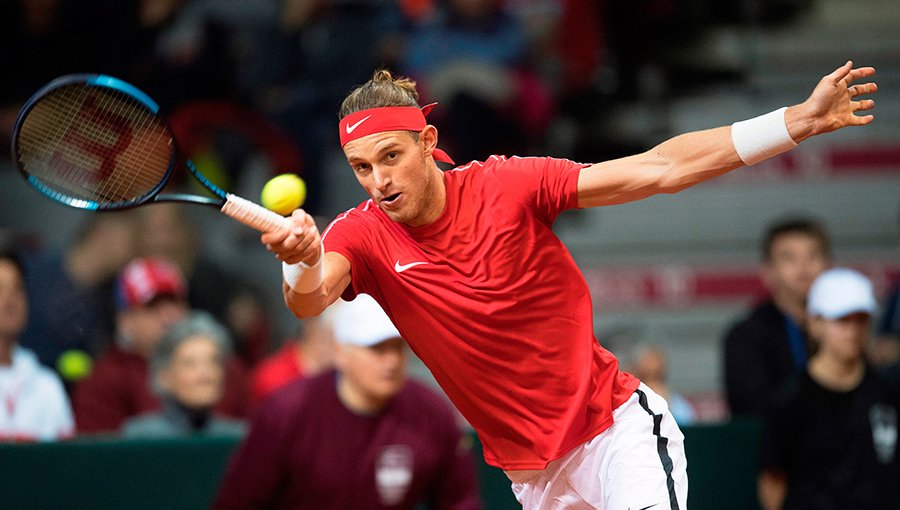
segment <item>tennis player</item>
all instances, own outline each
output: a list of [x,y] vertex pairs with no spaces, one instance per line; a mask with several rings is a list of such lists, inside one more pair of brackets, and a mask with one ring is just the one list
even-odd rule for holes
[[523,508],[592,508],[609,509],[686,508],[687,482],[683,437],[662,399],[630,374],[620,371],[616,358],[595,341],[589,288],[569,253],[550,228],[563,210],[626,203],[661,193],[671,193],[784,152],[812,136],[873,121],[873,116],[855,114],[875,107],[873,101],[858,97],[876,91],[875,83],[851,84],[876,72],[847,62],[819,82],[806,102],[732,125],[677,136],[641,154],[591,165],[560,159],[493,156],[441,172],[435,161],[453,162],[438,146],[438,131],[424,119],[431,107],[420,108],[414,82],[378,70],[370,81],[351,92],[342,105],[339,126],[342,147],[350,166],[370,199],[338,216],[320,236],[311,217],[299,209],[292,214],[293,231],[263,234],[262,241],[283,262],[286,305],[300,318],[318,314],[339,297],[351,300],[360,292],[374,296],[482,440],[486,462],[504,469]]

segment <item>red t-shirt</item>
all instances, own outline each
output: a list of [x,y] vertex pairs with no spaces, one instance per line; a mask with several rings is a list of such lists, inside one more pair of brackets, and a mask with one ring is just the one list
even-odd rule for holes
[[362,292],[374,297],[480,437],[487,463],[506,469],[540,469],[612,425],[612,411],[632,394],[640,382],[632,376],[619,371],[617,359],[594,339],[592,307],[588,286],[568,251],[550,228],[560,212],[577,207],[577,178],[584,165],[561,159],[492,156],[485,162],[474,162],[444,173],[447,195],[445,210],[433,224],[413,228],[392,221],[370,200],[337,217],[323,234],[325,250],[340,253],[350,261],[352,284],[343,294],[347,300]]

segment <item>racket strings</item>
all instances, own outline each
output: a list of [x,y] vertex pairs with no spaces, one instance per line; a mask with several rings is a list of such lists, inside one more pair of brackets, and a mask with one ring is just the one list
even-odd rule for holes
[[[45,172],[33,172],[39,176],[51,180],[54,186],[66,186],[73,192],[80,192],[90,198],[100,198],[104,200],[117,200],[126,197],[120,190],[124,187],[118,183],[123,180],[120,174],[111,175],[104,179],[97,178],[97,167],[104,161],[109,161],[111,155],[104,151],[99,154],[97,148],[107,146],[113,134],[99,128],[109,122],[109,113],[97,113],[107,111],[110,107],[110,100],[100,95],[94,97],[85,95],[83,90],[74,89],[74,94],[56,94],[52,101],[48,98],[46,109],[51,113],[49,119],[56,119],[57,126],[51,122],[49,127],[55,128],[51,138],[46,131],[36,130],[37,138],[47,137],[51,141],[42,155],[47,164]],[[83,113],[86,100],[94,101],[101,99],[101,103],[91,110],[91,122],[86,123],[77,117]],[[94,150],[86,151],[77,146],[87,144]],[[32,165],[31,170],[34,171],[36,167]],[[101,165],[99,171],[104,171]]]
[[66,86],[51,92],[35,105],[23,122],[18,145],[18,155],[24,170],[58,192],[78,198],[96,201],[103,205],[136,201],[154,190],[167,174],[174,152],[173,141],[169,132],[157,116],[143,105],[126,94],[112,90],[80,84]]
[[[83,144],[85,140],[107,146],[111,134],[101,132],[95,123],[87,124],[79,121],[78,116],[86,99],[84,94],[71,94],[67,95],[57,94],[45,107],[55,115],[59,122],[58,126],[50,125],[54,130],[56,143],[48,143],[43,155],[47,162],[46,172],[34,172],[34,167],[30,168],[36,175],[50,181],[54,187],[66,187],[74,194],[79,194],[86,198],[119,201],[124,198],[121,193],[110,192],[109,187],[115,187],[116,178],[100,181],[96,178],[94,169],[98,166],[98,154],[79,149],[77,145],[73,147],[67,146],[72,142],[66,142],[66,133],[72,138],[77,137]],[[38,139],[46,135],[39,129],[36,133]],[[102,117],[98,117],[97,123],[103,122]],[[109,155],[101,154],[101,160]],[[106,106],[101,103],[100,107]]]
[[[156,124],[156,118],[139,107],[135,101],[124,94],[107,90],[98,95],[100,104],[88,104],[92,115],[96,115],[95,122],[85,125],[87,137],[110,149],[104,151],[103,165],[110,165],[113,157],[117,159],[115,170],[101,166],[102,185],[94,191],[99,195],[114,200],[128,199],[135,196],[134,190],[150,190],[163,176],[168,166],[168,158],[148,167],[159,169],[161,173],[147,172],[149,159],[154,154],[147,151],[147,136],[142,136],[131,142],[132,133],[150,133],[151,126]],[[78,108],[84,109],[85,105],[96,100],[93,96],[85,95]],[[124,147],[117,150],[116,144],[120,141],[126,142]]]
[[[133,172],[123,172],[121,181],[112,190],[125,194],[122,190],[128,190],[135,186],[145,189],[149,186],[153,188],[163,177],[168,169],[172,153],[171,140],[156,116],[139,108],[134,112],[140,114],[135,116],[140,119],[140,123],[137,127],[137,132],[148,134],[138,138],[139,145],[132,160],[125,161],[125,169],[133,168]],[[137,107],[137,102],[121,93],[116,92],[116,99],[124,102],[132,109]],[[109,116],[122,113],[126,116],[131,116],[131,111],[121,112],[111,106]],[[165,144],[164,150],[160,151],[161,143]]]

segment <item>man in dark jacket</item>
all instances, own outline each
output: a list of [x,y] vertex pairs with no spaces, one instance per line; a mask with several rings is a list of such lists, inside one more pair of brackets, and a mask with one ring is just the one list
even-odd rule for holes
[[804,329],[806,296],[814,279],[830,265],[830,243],[823,226],[809,219],[791,219],[778,222],[768,229],[763,244],[761,276],[771,298],[755,308],[749,315],[731,327],[724,340],[724,379],[728,404],[733,416],[762,417],[773,392],[779,388],[795,373],[805,371],[809,349]]

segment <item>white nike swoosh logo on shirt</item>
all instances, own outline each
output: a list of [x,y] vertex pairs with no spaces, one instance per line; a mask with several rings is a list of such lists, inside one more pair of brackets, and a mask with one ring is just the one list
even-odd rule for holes
[[352,125],[348,124],[347,124],[345,129],[347,134],[351,134],[356,128],[372,116],[368,115]]
[[398,259],[395,263],[394,268],[397,273],[401,273],[415,266],[424,264],[428,264],[428,262],[419,261],[401,265]]

